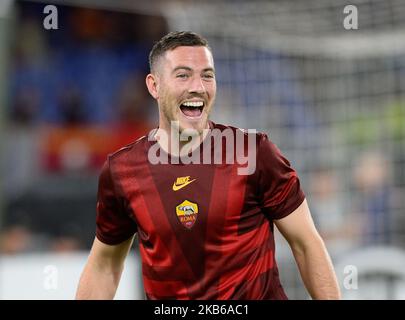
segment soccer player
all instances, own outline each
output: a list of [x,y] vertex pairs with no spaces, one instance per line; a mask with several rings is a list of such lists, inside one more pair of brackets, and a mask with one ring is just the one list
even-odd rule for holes
[[[324,244],[315,227],[295,170],[265,134],[246,132],[240,129],[215,123],[208,119],[216,96],[215,68],[211,50],[204,38],[192,32],[171,32],[155,44],[150,53],[150,73],[146,78],[146,86],[159,106],[159,128],[109,156],[100,174],[97,207],[96,236],[88,260],[79,283],[76,299],[113,299],[118,285],[126,257],[133,241],[134,235],[138,233],[145,294],[148,299],[288,299],[281,285],[275,258],[274,225],[289,242],[304,283],[313,299],[340,299],[339,289],[331,261]],[[242,174],[240,169],[245,166],[236,160],[238,147],[242,142],[242,153],[249,153],[251,170]],[[196,155],[192,164],[187,160],[191,154]]]

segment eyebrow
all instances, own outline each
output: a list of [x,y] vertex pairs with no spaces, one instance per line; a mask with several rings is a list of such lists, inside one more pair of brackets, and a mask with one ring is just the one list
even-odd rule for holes
[[[187,66],[177,66],[177,67],[173,69],[172,73],[173,73],[181,69],[189,71],[193,71],[191,70],[193,69]],[[202,70],[204,72],[211,71],[215,73],[215,72],[214,68],[210,67],[206,68]]]

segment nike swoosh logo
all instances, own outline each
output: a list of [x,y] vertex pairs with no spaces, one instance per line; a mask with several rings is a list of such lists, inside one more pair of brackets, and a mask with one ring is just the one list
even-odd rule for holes
[[194,179],[192,180],[180,185],[176,185],[176,183],[173,184],[173,191],[177,191],[188,185],[196,180],[197,179]]

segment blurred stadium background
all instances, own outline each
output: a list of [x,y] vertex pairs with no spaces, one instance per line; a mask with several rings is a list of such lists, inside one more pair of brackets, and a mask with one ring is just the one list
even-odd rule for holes
[[[148,1],[113,0],[25,1],[0,0],[0,258],[0,299],[71,299],[94,236],[95,202],[98,173],[107,154],[144,134],[157,123],[157,109],[144,87],[144,77],[148,71],[147,56],[153,42],[170,30],[193,30],[207,37],[214,52],[219,90],[213,121],[266,131],[287,156],[298,171],[316,223],[332,256],[345,299],[405,299],[405,2],[401,0],[211,1]],[[287,243],[278,235],[277,253],[280,272],[287,293],[291,299],[308,299]],[[143,297],[137,251],[135,247],[127,264],[117,299],[139,299]],[[350,3],[358,8],[359,30],[345,30],[343,8]],[[44,6],[54,3],[58,10],[58,30],[44,30]]]

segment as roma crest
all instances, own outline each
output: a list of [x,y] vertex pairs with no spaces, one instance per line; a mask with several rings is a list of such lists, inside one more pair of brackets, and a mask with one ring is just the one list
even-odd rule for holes
[[179,204],[176,208],[176,213],[179,220],[183,225],[184,226],[189,229],[192,228],[197,218],[198,210],[198,205],[195,203],[186,200]]

